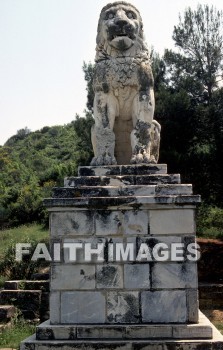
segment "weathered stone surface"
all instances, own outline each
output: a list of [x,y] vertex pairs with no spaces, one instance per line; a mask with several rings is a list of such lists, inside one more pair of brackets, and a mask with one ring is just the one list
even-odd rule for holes
[[126,329],[124,326],[118,325],[120,326],[106,325],[102,325],[104,326],[98,325],[94,325],[96,326],[86,326],[80,327],[82,326],[77,327],[77,338],[80,339],[124,339],[125,337],[125,333]]
[[50,214],[51,234],[52,237],[58,237],[68,235],[94,235],[94,212],[85,210],[86,211],[73,211],[59,212],[55,212]]
[[125,175],[138,175],[159,174],[166,174],[167,172],[167,165],[165,164],[138,164],[136,165],[114,165],[99,167],[101,166],[82,166],[78,167],[78,176],[104,176]]
[[109,292],[107,295],[107,321],[111,323],[138,323],[140,315],[139,314],[139,297],[138,292],[132,292],[128,291],[130,292]]
[[124,287],[127,289],[149,289],[150,287],[150,267],[148,263],[146,264],[125,264],[124,267]]
[[123,267],[119,265],[114,265],[111,264],[107,265],[98,265],[96,268],[96,286],[98,289],[101,288],[106,289],[113,288],[117,288],[122,289],[123,287]]
[[185,325],[181,326],[177,325],[179,326],[173,326],[173,338],[184,339],[190,339],[194,338],[201,339],[203,338],[210,339],[212,338],[213,332],[211,326],[205,326]]
[[123,230],[124,234],[128,234],[126,235],[132,234],[136,235],[141,234],[147,235],[149,232],[149,218],[148,211],[142,210],[135,210],[133,211],[124,211],[123,213],[124,217],[123,224]]
[[180,289],[193,288],[197,288],[197,268],[195,263],[190,262],[184,263],[162,262],[160,263],[154,263],[152,270],[152,287],[155,289]]
[[191,234],[195,232],[194,219],[194,209],[171,209],[169,210],[150,210],[150,233],[155,235],[166,234]]
[[[95,92],[94,103],[94,113],[95,123],[91,132],[94,155],[90,165],[130,164],[149,163],[154,164],[158,162],[159,153],[160,133],[161,127],[157,121],[153,120],[154,109],[155,105],[153,86],[153,80],[148,51],[144,42],[142,30],[142,21],[139,13],[132,4],[118,2],[120,3],[109,4],[102,10],[99,21],[98,28],[95,71],[93,83]],[[114,17],[107,20],[106,15],[109,11],[109,7],[112,7]],[[126,15],[128,13],[134,13],[134,21]],[[123,91],[128,91],[128,93],[123,93]]]
[[109,176],[97,176],[89,177],[91,176],[73,177],[68,177],[64,179],[64,186],[67,190],[71,187],[75,187],[78,195],[78,189],[84,186],[90,187],[101,186],[114,186],[143,185],[147,185],[180,184],[180,174],[148,174],[146,175],[119,175]]
[[184,195],[192,195],[192,185],[178,184],[168,184],[164,185],[157,185],[155,189],[155,194],[163,196],[164,195],[177,195],[175,194]]
[[191,196],[187,195],[173,195],[169,196],[145,196],[139,197],[135,196],[123,197],[105,197],[71,198],[59,198],[45,199],[44,202],[45,206],[52,208],[55,207],[74,207],[78,208],[99,209],[107,209],[110,207],[124,206],[129,205],[130,208],[137,208],[153,204],[159,205],[170,204],[175,204],[180,206],[185,205],[194,205],[200,202],[200,196],[196,195]]
[[119,325],[121,324],[87,325],[51,325],[49,320],[37,326],[36,336],[38,340],[59,340],[61,339],[66,340],[83,339],[81,340],[90,339],[133,339],[138,339],[142,340],[149,339],[161,339],[165,342],[166,339],[212,339],[213,328],[209,320],[200,312],[199,315],[199,324],[166,324],[168,325],[162,324],[137,324],[131,325],[126,324]]
[[61,316],[60,318],[61,312],[61,305],[60,292],[56,292],[52,291],[50,293],[50,318],[51,324],[59,324],[61,321]]
[[8,322],[15,314],[16,312],[16,308],[12,305],[0,305],[0,323],[4,322]]
[[141,293],[142,307],[142,322],[163,323],[183,323],[187,321],[186,304],[186,295],[185,291],[176,290],[174,291],[153,291],[155,292],[148,291],[144,291]]
[[85,264],[83,265],[79,265],[75,264],[75,266],[71,265],[63,265],[53,265],[51,268],[51,290],[78,290],[95,289],[95,266]]
[[108,339],[108,340],[100,338],[94,339],[65,340],[36,340],[35,334],[28,338],[23,341],[20,348],[22,350],[58,350],[58,348],[62,350],[75,350],[73,349],[84,350],[86,349],[91,350],[162,350],[223,350],[223,337],[217,329],[212,325],[211,325],[213,332],[213,339],[202,339],[202,338],[187,340],[189,339],[162,339],[152,339],[148,337],[146,340],[140,339],[128,339],[114,340]]
[[127,338],[132,339],[143,339],[166,338],[172,338],[172,329],[171,325],[145,325],[147,326],[139,325],[136,325],[132,326],[128,326],[126,329],[126,334]]
[[93,291],[91,292],[83,291],[79,292],[78,290],[73,292],[61,292],[61,323],[72,323],[70,324],[77,323],[105,323],[105,296],[100,292]]
[[102,236],[107,235],[113,235],[120,234],[122,229],[122,213],[119,211],[103,210],[99,210],[98,212],[97,210],[95,217],[96,235]]
[[187,295],[187,299],[188,317],[188,321],[192,323],[197,323],[199,318],[199,305],[198,294],[198,290],[196,289],[190,289],[186,291]]
[[[86,259],[86,254],[85,254],[88,250],[87,248],[85,252],[86,243],[90,245],[90,249],[98,249],[98,253],[96,252],[91,254],[89,262],[93,262],[97,263],[100,262],[102,263],[105,259],[105,249],[100,249],[99,243],[100,244],[102,244],[102,248],[106,247],[106,242],[107,242],[105,238],[97,237],[91,237],[93,238],[88,238],[84,239],[80,238],[81,239],[66,238],[63,240],[64,244],[64,262],[67,263],[86,263],[88,257],[88,255]],[[79,243],[83,246],[81,247],[76,249],[76,257],[73,256],[72,248],[72,244],[77,244]]]

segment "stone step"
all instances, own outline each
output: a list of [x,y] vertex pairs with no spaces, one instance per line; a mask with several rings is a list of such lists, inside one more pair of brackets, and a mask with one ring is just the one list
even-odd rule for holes
[[16,312],[16,308],[12,305],[0,305],[0,323],[6,322],[4,323],[6,323],[10,321],[13,316],[14,316]]
[[99,339],[103,340],[110,339],[116,340],[137,339],[212,339],[213,331],[211,324],[204,315],[200,313],[201,316],[199,324],[175,324],[135,325],[125,325],[121,324],[117,325],[57,325],[51,325],[49,320],[36,327],[36,339],[39,340],[80,340]]
[[68,177],[64,178],[64,187],[72,187],[93,186],[115,186],[142,185],[149,185],[172,184],[180,184],[181,180],[180,178],[180,174],[152,174],[148,175],[125,175],[119,176],[121,175],[107,176],[90,176]]
[[10,304],[16,306],[22,313],[25,319],[32,319],[39,318],[39,313],[41,305],[41,299],[42,291],[40,290],[33,290],[29,291],[23,290],[1,290],[0,293],[0,304],[4,305],[5,304]]
[[42,280],[46,281],[44,280],[49,280],[50,276],[48,272],[44,272],[46,273],[35,273],[31,275],[31,280],[40,281],[44,281]]
[[78,168],[78,175],[81,176],[104,176],[125,175],[138,175],[159,174],[166,174],[167,172],[167,165],[165,164],[139,164],[137,165],[120,165],[98,166],[82,166]]
[[74,188],[54,188],[52,198],[58,198],[93,197],[106,197],[129,196],[145,196],[168,195],[192,195],[192,185],[180,184],[172,185],[146,185],[148,186],[143,185],[141,186],[137,185],[127,186],[104,186],[98,187],[100,186],[83,187],[78,189]]
[[223,350],[223,337],[217,329],[212,324],[213,338],[211,339],[187,339],[183,338],[177,339],[166,338],[156,339],[146,338],[148,339],[129,339],[115,340],[111,338],[106,340],[99,338],[85,340],[87,339],[57,340],[37,340],[35,335],[32,336],[26,339],[21,343],[20,350],[68,350],[105,350]]
[[14,281],[6,281],[4,284],[4,289],[7,290],[41,290],[45,292],[49,292],[49,281],[38,281],[20,280],[16,280]]
[[194,205],[201,202],[201,199],[199,195],[172,195],[170,196],[147,196],[111,197],[91,197],[69,198],[52,198],[44,199],[44,205],[47,207],[66,207],[66,206],[78,208],[99,209],[106,209],[110,207],[115,207],[120,206],[127,207],[133,209],[140,207],[141,209],[148,206],[155,205],[171,204],[172,205]]

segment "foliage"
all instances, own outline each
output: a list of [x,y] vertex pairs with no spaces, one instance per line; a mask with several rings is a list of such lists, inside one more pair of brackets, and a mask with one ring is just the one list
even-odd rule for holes
[[166,50],[163,59],[153,53],[153,68],[155,80],[155,90],[156,104],[155,117],[162,125],[161,138],[160,162],[168,163],[169,172],[180,172],[182,176],[182,181],[193,183],[195,193],[199,193],[207,204],[212,205],[222,206],[223,188],[222,156],[223,126],[223,90],[219,84],[223,77],[222,13],[211,7],[199,5],[194,12],[189,7],[179,20],[179,24],[174,27],[173,36],[178,52]]
[[219,81],[222,81],[223,55],[223,31],[222,20],[223,16],[222,12],[218,11],[212,6],[204,5],[198,5],[197,10],[193,11],[190,7],[185,10],[183,18],[180,16],[178,25],[174,26],[173,37],[175,44],[180,51],[179,53],[175,53],[167,49],[165,55],[166,60],[169,64],[169,70],[171,74],[172,82],[179,87],[187,90],[194,97],[199,101],[210,100],[214,89],[218,87]]
[[[15,257],[16,251],[16,245],[15,241],[11,241],[11,242],[8,248],[4,253],[4,259],[0,263],[0,274],[6,276],[10,280],[31,279],[32,274],[38,272],[41,268],[48,267],[49,263],[44,260],[31,261],[31,258],[39,241],[40,240],[34,240],[26,239],[21,243],[31,243],[30,251],[30,255],[24,255],[22,261],[16,261]],[[40,242],[43,243],[45,242]]]
[[216,207],[212,207],[205,205],[203,205],[199,208],[197,216],[197,230],[198,236],[203,237],[215,238],[219,238],[223,239],[223,209]]
[[0,146],[0,227],[13,226],[35,221],[40,222],[46,222],[46,211],[42,204],[43,198],[51,195],[52,187],[63,185],[63,178],[66,176],[76,175],[78,165],[88,162],[92,155],[90,139],[90,129],[93,119],[88,112],[86,118],[77,116],[75,120],[69,124],[62,126],[45,127],[38,131],[32,132],[26,128],[18,131],[16,135],[11,137],[2,148]]
[[16,315],[12,320],[12,324],[10,328],[6,328],[1,334],[0,332],[0,345],[6,348],[19,349],[21,341],[28,337],[35,332],[36,325],[31,323],[27,323],[24,319]]
[[84,72],[85,79],[87,83],[87,89],[86,87],[87,93],[87,107],[90,112],[93,112],[93,104],[94,96],[93,83],[93,79],[95,66],[90,61],[88,64],[85,62],[84,62],[82,67]]
[[34,224],[30,225],[23,225],[19,227],[15,228],[8,229],[0,231],[0,260],[4,260],[4,256],[6,249],[7,251],[11,244],[11,242],[17,243],[24,242],[24,240],[39,241],[39,242],[43,241],[43,242],[47,240],[49,236],[49,234],[48,229],[43,228],[41,225]]

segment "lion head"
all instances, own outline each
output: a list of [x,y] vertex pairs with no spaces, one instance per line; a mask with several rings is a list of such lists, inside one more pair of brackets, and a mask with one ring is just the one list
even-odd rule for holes
[[146,51],[147,49],[144,39],[143,26],[141,17],[139,12],[133,5],[123,1],[118,1],[107,5],[102,9],[99,20],[98,27],[98,32],[96,42],[97,42],[96,55],[96,61],[105,58],[105,56],[113,56],[117,57],[124,56],[134,56],[140,51]]

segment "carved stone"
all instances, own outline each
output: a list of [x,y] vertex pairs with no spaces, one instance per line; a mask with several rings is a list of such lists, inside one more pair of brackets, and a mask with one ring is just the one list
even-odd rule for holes
[[148,50],[144,39],[142,19],[137,9],[131,4],[119,1],[104,7],[101,12],[98,25],[96,56],[95,60],[96,64],[93,85],[95,93],[94,104],[94,112],[95,124],[92,129],[92,141],[94,152],[94,157],[91,164],[96,166],[103,165],[122,164],[157,163],[159,155],[160,133],[161,127],[159,123],[153,119],[155,105],[153,84],[153,79]]

